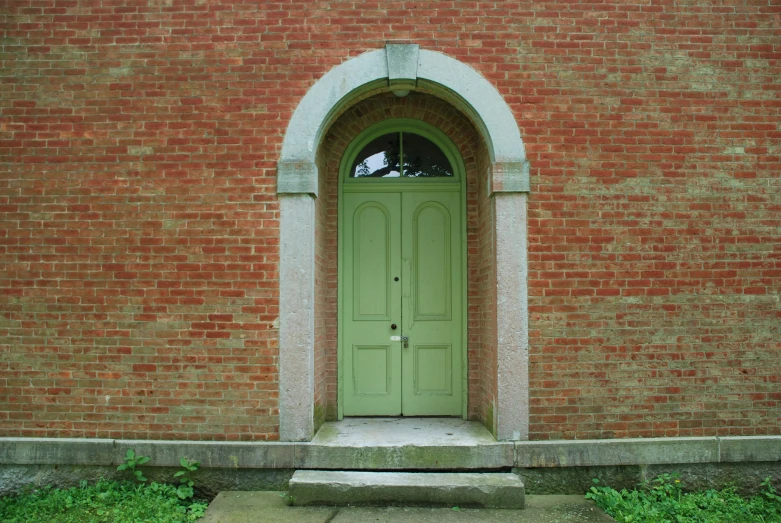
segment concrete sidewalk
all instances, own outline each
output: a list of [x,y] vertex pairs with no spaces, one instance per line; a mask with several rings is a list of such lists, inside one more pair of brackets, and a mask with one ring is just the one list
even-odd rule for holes
[[405,522],[438,523],[465,523],[480,522],[503,523],[507,522],[540,523],[605,523],[615,521],[583,496],[557,495],[536,496],[527,494],[525,510],[431,508],[411,507],[289,507],[284,498],[285,492],[222,492],[214,499],[200,523],[397,523]]

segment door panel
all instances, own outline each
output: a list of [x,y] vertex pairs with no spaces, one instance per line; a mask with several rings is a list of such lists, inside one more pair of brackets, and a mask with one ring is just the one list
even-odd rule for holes
[[400,220],[401,194],[360,194],[346,193],[344,212],[345,231],[343,235],[344,249],[344,316],[351,319],[343,323],[344,415],[380,415],[395,416],[401,414],[401,343],[391,341],[391,322],[399,325],[395,332],[399,335],[401,328],[401,293],[399,283],[392,280],[400,274]]
[[437,202],[427,201],[418,206],[412,220],[411,266],[412,272],[412,312],[414,320],[450,320],[452,301],[451,240],[450,215],[446,207]]
[[389,321],[391,317],[391,300],[390,277],[391,252],[397,249],[398,245],[392,244],[391,231],[392,220],[389,209],[379,202],[370,201],[358,206],[353,216],[353,291],[353,300],[354,306],[353,317],[354,321],[371,321],[382,320]]
[[[345,415],[461,415],[463,382],[462,297],[462,244],[460,192],[414,192],[401,193],[344,193],[344,266],[343,341],[344,396],[343,407]],[[401,342],[392,337],[408,336],[409,346],[405,349]]]
[[453,382],[451,361],[452,355],[452,345],[424,345],[414,344],[414,371],[413,382],[414,394],[418,395],[429,394],[442,394],[451,395]]
[[408,336],[410,349],[402,349],[402,402],[404,415],[442,415],[459,416],[462,412],[463,363],[462,358],[462,250],[460,192],[411,192],[403,194],[401,224],[402,232],[402,261],[405,272],[405,280],[412,283],[402,288],[403,335]]
[[353,350],[353,368],[354,392],[359,395],[388,395],[392,393],[391,380],[393,363],[391,345],[366,346],[354,345]]

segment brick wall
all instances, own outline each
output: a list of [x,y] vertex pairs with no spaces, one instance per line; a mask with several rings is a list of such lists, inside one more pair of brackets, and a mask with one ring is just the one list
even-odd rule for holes
[[[396,4],[307,3],[103,1],[99,4],[56,1],[4,2],[0,69],[0,431],[3,435],[261,440],[277,438],[278,207],[275,194],[275,165],[288,118],[307,89],[333,66],[389,40],[413,42],[450,55],[477,69],[501,92],[516,116],[532,167],[529,225],[531,438],[781,434],[780,174],[781,7],[772,1],[510,2],[408,2]],[[334,362],[324,353],[327,369],[320,386],[333,398]]]
[[486,145],[480,141],[477,154],[477,175],[474,181],[475,186],[468,191],[468,211],[470,215],[468,224],[470,269],[469,274],[469,307],[470,315],[469,360],[475,359],[478,371],[476,383],[470,385],[470,391],[475,390],[479,394],[480,408],[479,417],[490,431],[495,434],[497,416],[496,407],[498,403],[497,380],[498,367],[496,305],[497,289],[496,285],[495,212],[494,202],[490,195],[488,175],[491,164]]
[[781,163],[779,141],[781,29],[777,22],[781,7],[771,2],[643,3],[631,5],[574,3],[554,10],[540,9],[512,40],[520,67],[507,72],[505,95],[516,110],[533,170],[529,228],[532,418],[530,432],[532,439],[774,434],[781,433],[781,317],[780,288]]
[[[337,310],[329,304],[336,291],[337,278],[329,272],[329,250],[333,250],[335,246],[329,245],[331,239],[328,230],[329,195],[322,190],[315,201],[315,247],[316,251],[315,262],[315,318],[314,363],[315,373],[314,396],[314,418],[315,431],[328,418],[335,419],[334,411],[328,413],[329,386],[332,382],[328,373],[329,348],[337,345],[330,343],[329,337],[335,339],[331,330],[331,323],[335,323],[334,317],[330,312]],[[325,189],[327,177],[326,155],[324,149],[320,148],[317,153],[318,186]],[[331,391],[335,392],[335,380]]]

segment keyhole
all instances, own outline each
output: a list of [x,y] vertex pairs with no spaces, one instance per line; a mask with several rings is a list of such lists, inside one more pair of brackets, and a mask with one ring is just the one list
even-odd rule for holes
[[394,281],[398,282],[399,281],[399,277],[394,277]]

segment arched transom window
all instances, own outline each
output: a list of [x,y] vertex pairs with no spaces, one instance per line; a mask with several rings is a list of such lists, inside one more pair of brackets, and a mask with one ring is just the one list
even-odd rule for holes
[[454,173],[449,161],[441,149],[430,140],[418,134],[401,131],[382,135],[368,143],[358,154],[353,163],[350,173],[351,178],[438,177],[452,177]]
[[344,179],[353,182],[376,180],[390,181],[407,179],[453,181],[459,179],[460,164],[458,152],[454,144],[440,131],[434,127],[419,121],[406,119],[393,119],[374,126],[360,134],[352,143],[345,155],[342,167]]

